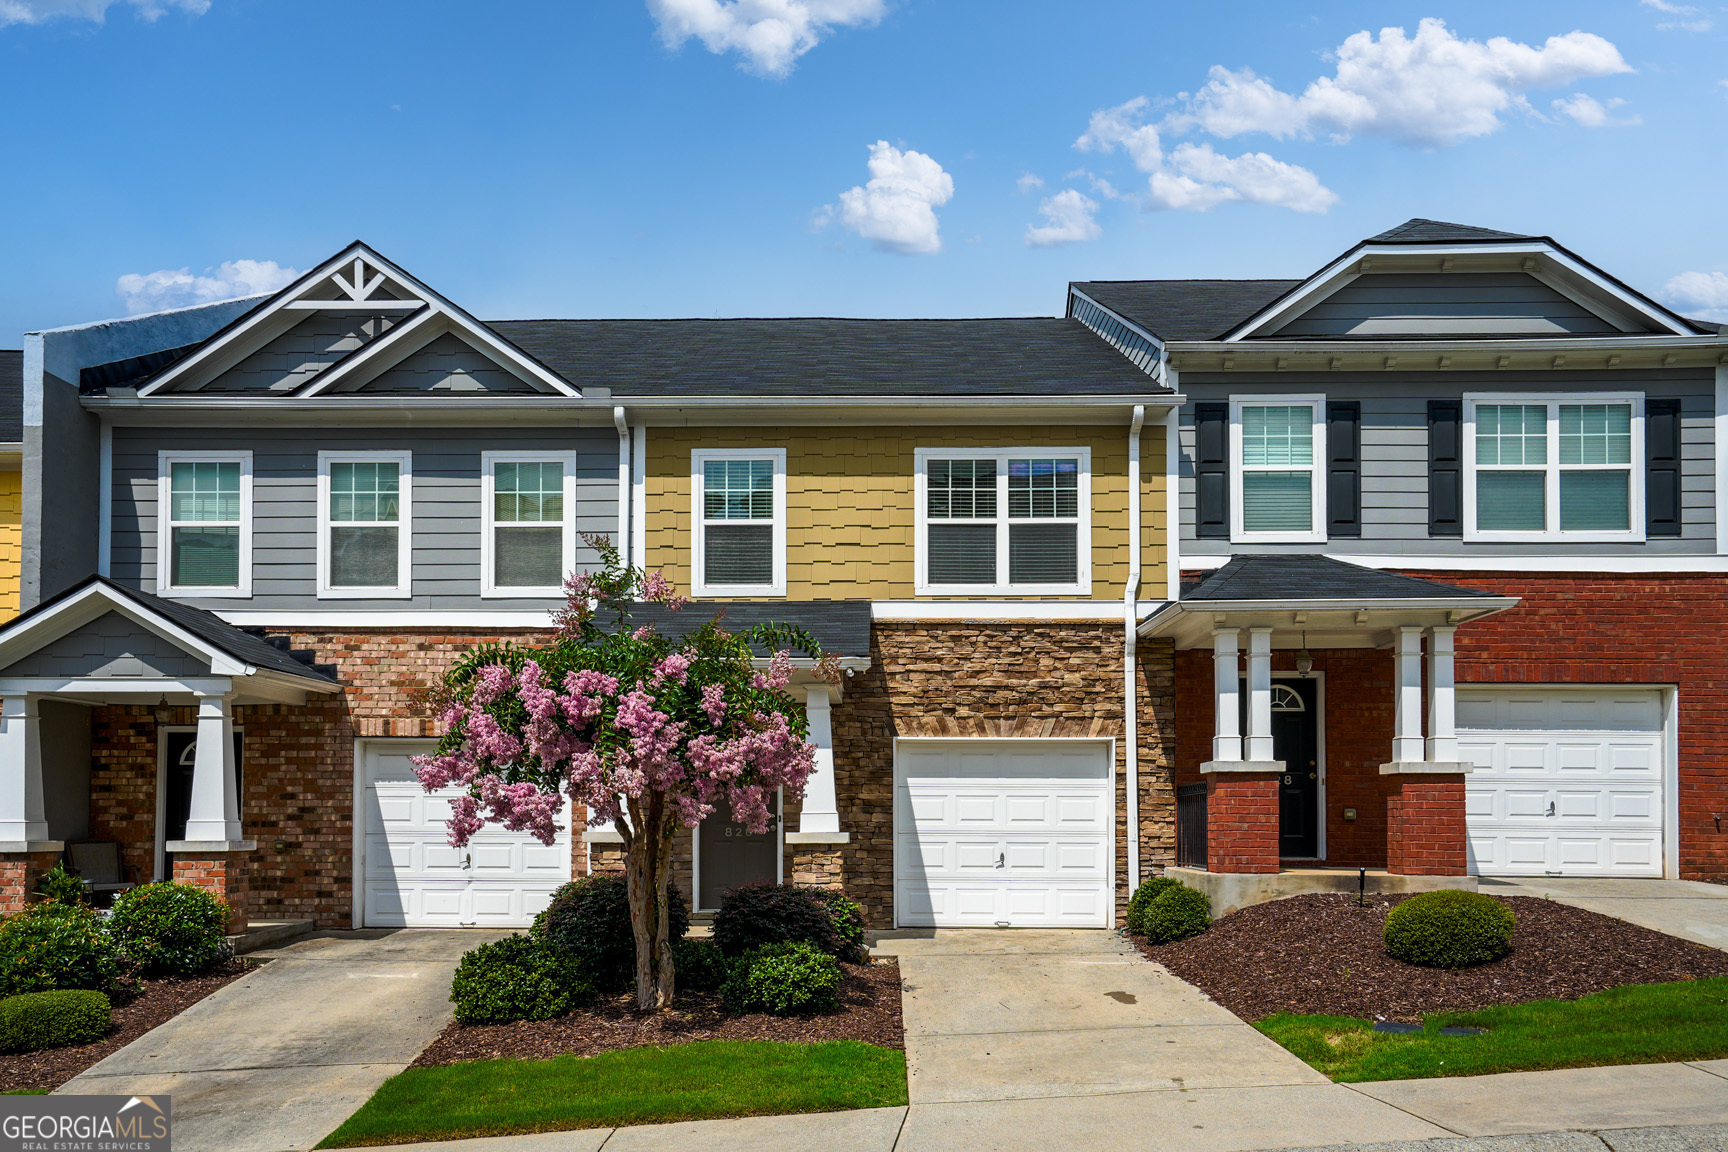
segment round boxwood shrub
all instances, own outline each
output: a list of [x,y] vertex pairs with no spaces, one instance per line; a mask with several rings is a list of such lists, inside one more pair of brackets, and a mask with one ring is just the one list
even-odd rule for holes
[[124,957],[136,965],[143,977],[196,976],[233,957],[226,937],[229,909],[226,903],[203,888],[184,883],[164,882],[143,885],[116,895],[107,924]]
[[1144,917],[1147,910],[1155,899],[1166,891],[1182,886],[1176,879],[1165,877],[1156,877],[1144,881],[1134,892],[1129,902],[1125,919],[1125,926],[1132,934],[1145,935]]
[[[603,992],[619,992],[635,986],[635,941],[631,923],[626,878],[614,875],[593,875],[573,881],[558,889],[547,908],[537,916],[529,933],[535,939],[580,961],[596,988]],[[684,937],[688,927],[688,908],[676,885],[671,885],[668,894],[669,939],[675,943]]]
[[826,891],[787,884],[756,883],[738,886],[726,894],[714,918],[713,937],[723,954],[733,959],[750,950],[774,943],[805,942],[830,956],[851,960],[859,957],[862,941],[862,925],[860,912],[857,943],[844,938],[831,914]]
[[108,997],[101,992],[88,990],[58,990],[17,995],[0,1000],[0,1052],[21,1053],[92,1042],[106,1035],[111,1025],[111,1006]]
[[1416,895],[1399,903],[1387,915],[1383,936],[1388,952],[1394,957],[1419,966],[1452,969],[1474,966],[1496,960],[1510,953],[1515,920],[1511,907],[1486,894],[1448,889]]
[[120,969],[120,957],[116,942],[95,911],[84,905],[48,900],[30,906],[0,924],[0,996],[68,989],[107,991],[112,988]]
[[676,989],[710,993],[717,990],[727,978],[728,966],[725,957],[711,940],[687,938],[673,943],[672,950]]
[[1179,886],[1167,889],[1153,899],[1142,916],[1143,932],[1148,941],[1155,944],[1169,943],[1187,939],[1205,932],[1211,923],[1210,901],[1204,892]]
[[865,941],[865,926],[862,907],[838,889],[818,888],[812,891],[827,910],[838,950],[832,953],[840,961],[852,963],[864,963],[868,957]]
[[86,893],[83,882],[79,877],[66,870],[63,864],[57,864],[54,868],[40,876],[37,885],[37,891],[47,898],[69,904],[86,902]]
[[785,1016],[836,1011],[841,974],[836,958],[804,941],[784,941],[753,948],[732,962],[731,970],[720,992],[725,1006],[732,1013],[764,1012]]
[[450,999],[455,1005],[455,1017],[463,1023],[492,1024],[559,1017],[594,1000],[594,987],[580,961],[527,936],[514,935],[464,953],[453,977]]

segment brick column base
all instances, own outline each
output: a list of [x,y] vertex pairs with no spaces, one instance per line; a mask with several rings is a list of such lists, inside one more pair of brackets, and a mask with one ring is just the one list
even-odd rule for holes
[[173,881],[202,888],[226,902],[229,909],[228,934],[244,933],[249,925],[247,871],[243,854],[235,852],[200,855],[176,853],[173,859]]
[[9,915],[23,910],[41,875],[53,869],[60,861],[60,852],[22,852],[0,854],[0,915]]
[[1399,779],[1399,789],[1387,798],[1387,871],[1393,875],[1463,876],[1467,874],[1467,842],[1464,774],[1407,775]]
[[1273,874],[1279,871],[1279,774],[1275,772],[1228,772],[1207,774],[1207,871],[1215,873],[1246,873]]
[[842,856],[839,846],[806,845],[793,847],[792,883],[801,886],[842,889]]

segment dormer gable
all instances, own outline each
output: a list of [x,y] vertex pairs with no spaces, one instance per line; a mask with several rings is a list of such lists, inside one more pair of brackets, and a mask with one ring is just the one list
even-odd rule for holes
[[355,394],[420,394],[455,393],[580,395],[576,389],[487,326],[358,241],[243,316],[139,387],[139,395],[198,395],[310,397]]

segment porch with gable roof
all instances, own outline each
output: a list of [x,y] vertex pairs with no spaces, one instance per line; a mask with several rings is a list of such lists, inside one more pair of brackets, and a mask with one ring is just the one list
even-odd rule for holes
[[[1177,765],[1177,859],[1169,874],[1212,895],[1215,914],[1299,892],[1354,890],[1366,879],[1376,892],[1475,886],[1468,868],[1464,780],[1472,765],[1461,759],[1455,729],[1454,641],[1457,628],[1514,607],[1518,599],[1367,568],[1319,555],[1238,556],[1192,585],[1140,625],[1141,638],[1167,638],[1192,662],[1210,650],[1212,691],[1195,695],[1196,708],[1179,708],[1178,726],[1200,740],[1199,725],[1211,725],[1209,755],[1182,754]],[[1350,680],[1350,698],[1328,702],[1326,679],[1333,671]],[[1350,851],[1328,851],[1328,829],[1350,833]],[[1364,797],[1384,810],[1363,812],[1338,802],[1338,797]],[[1333,744],[1368,754],[1327,757],[1328,734]],[[1359,834],[1383,825],[1383,837]]]

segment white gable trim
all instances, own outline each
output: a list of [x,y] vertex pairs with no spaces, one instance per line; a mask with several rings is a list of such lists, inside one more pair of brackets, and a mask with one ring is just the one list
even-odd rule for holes
[[136,624],[198,658],[209,661],[211,674],[217,676],[249,676],[259,671],[256,667],[237,659],[159,615],[116,593],[107,585],[94,583],[39,614],[22,619],[0,630],[0,668],[6,667],[110,612],[118,612]]
[[1414,257],[1467,261],[1472,258],[1526,256],[1535,262],[1525,272],[1628,333],[1644,325],[1668,334],[1687,336],[1696,335],[1679,316],[1630,292],[1572,255],[1544,242],[1512,242],[1458,245],[1362,244],[1321,270],[1290,293],[1262,309],[1222,338],[1225,343],[1239,342],[1275,330],[1324,301],[1359,277],[1378,260],[1405,262]]

